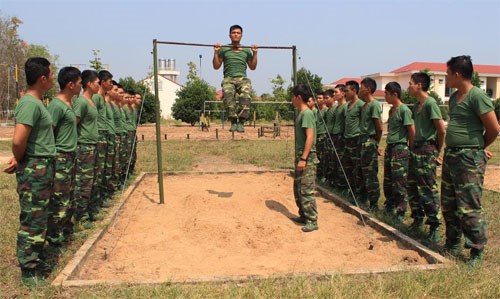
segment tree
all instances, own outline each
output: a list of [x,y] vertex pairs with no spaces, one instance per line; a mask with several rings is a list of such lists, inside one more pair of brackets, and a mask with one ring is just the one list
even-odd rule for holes
[[141,95],[143,103],[141,102],[142,109],[140,121],[141,124],[146,123],[156,123],[156,117],[155,110],[156,112],[155,96],[149,90],[145,84],[141,82],[137,82],[131,77],[127,77],[125,78],[120,78],[119,83],[123,86],[125,90],[133,91]]
[[[258,119],[264,119],[270,121],[274,120],[276,116],[276,112],[279,112],[281,119],[291,119],[292,113],[288,113],[293,109],[291,105],[283,104],[262,104],[260,105],[256,105],[255,109]],[[262,101],[275,102],[285,102],[289,101],[288,91],[285,88],[285,81],[279,73],[274,79],[271,79],[272,86],[272,95],[264,94],[261,98]]]
[[98,49],[92,49],[93,54],[94,58],[91,60],[89,60],[90,65],[92,69],[93,69],[97,72],[101,72],[99,71],[103,70],[103,65],[100,57],[99,56],[100,50]]
[[[23,23],[20,19],[14,16],[9,18],[0,15],[0,104],[1,118],[6,117],[12,117],[13,110],[16,103],[16,99],[19,99],[19,92],[25,89],[26,84],[24,72],[22,68],[26,59],[25,52],[26,52],[27,44],[19,37],[18,30],[19,26]],[[17,66],[18,81],[16,84],[16,67]]]
[[200,79],[196,74],[196,64],[193,62],[189,62],[188,65],[189,69],[187,77],[187,84],[177,92],[177,98],[172,108],[172,116],[176,119],[186,122],[194,126],[199,118],[199,113],[195,110],[202,110],[204,101],[212,101],[216,99],[216,90],[205,81]]
[[481,88],[481,83],[480,79],[479,74],[478,72],[474,72],[472,77],[471,79],[471,83],[475,86],[479,88]]
[[[315,74],[313,74],[308,70],[304,69],[306,68],[302,68],[297,71],[297,83],[300,84],[304,84],[311,87],[312,91],[316,94],[318,92],[322,91],[322,78]],[[289,90],[289,95],[291,94],[291,90],[292,88],[290,85]]]

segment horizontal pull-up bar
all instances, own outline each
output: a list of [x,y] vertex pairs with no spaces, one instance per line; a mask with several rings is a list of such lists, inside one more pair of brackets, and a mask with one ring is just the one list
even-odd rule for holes
[[[213,47],[216,45],[214,44],[210,44],[190,43],[176,42],[160,41],[154,40],[155,43],[160,44],[181,45],[190,46],[209,47]],[[257,45],[258,49],[287,49],[292,50],[296,47],[294,46],[258,46]],[[241,44],[240,48],[251,48],[251,46],[242,46]],[[229,47],[229,45],[221,45],[221,47]]]

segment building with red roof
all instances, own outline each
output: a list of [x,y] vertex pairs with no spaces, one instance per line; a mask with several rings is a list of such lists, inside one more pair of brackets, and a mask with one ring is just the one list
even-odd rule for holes
[[[446,87],[446,63],[424,62],[414,62],[386,73],[377,73],[364,76],[360,78],[343,78],[332,83],[325,85],[325,88],[332,88],[338,84],[345,84],[348,80],[353,80],[360,82],[363,78],[370,77],[376,81],[378,89],[373,96],[379,99],[383,99],[384,95],[383,88],[386,84],[392,81],[398,82],[404,90],[408,88],[409,82],[412,74],[420,71],[426,69],[432,74],[431,79],[431,87],[444,101],[448,100],[452,90]],[[482,89],[493,99],[500,98],[500,65],[486,65],[474,64],[474,71],[478,73]]]

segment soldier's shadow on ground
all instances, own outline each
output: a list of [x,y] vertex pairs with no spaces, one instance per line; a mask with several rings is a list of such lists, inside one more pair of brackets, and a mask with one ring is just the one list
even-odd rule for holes
[[210,194],[214,194],[218,196],[219,197],[224,198],[228,198],[232,197],[232,196],[234,192],[222,192],[211,190],[205,190]]
[[277,201],[273,200],[266,200],[265,203],[267,208],[269,208],[269,209],[280,213],[286,217],[288,219],[293,222],[290,218],[295,217],[297,217],[298,216],[294,214],[289,211],[287,207],[286,207],[281,203]]

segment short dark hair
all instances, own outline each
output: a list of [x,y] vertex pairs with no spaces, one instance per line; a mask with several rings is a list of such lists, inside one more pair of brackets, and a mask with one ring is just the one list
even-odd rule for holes
[[359,83],[353,80],[349,80],[351,81],[347,81],[345,84],[346,87],[350,87],[351,89],[355,90],[356,94],[360,93],[359,92]]
[[81,75],[82,79],[82,85],[84,89],[87,88],[87,84],[90,82],[94,82],[97,78],[98,80],[98,75],[96,71],[92,70],[84,70]]
[[326,96],[333,97],[333,90],[331,89],[327,89],[324,93]]
[[345,92],[345,87],[347,87],[343,84],[338,84],[334,87],[337,88],[341,91],[344,92]]
[[71,66],[66,66],[68,67],[64,67],[59,71],[58,76],[58,82],[61,90],[65,89],[67,85],[67,84],[71,82],[76,83],[79,78],[81,77],[81,73],[79,69],[75,67]]
[[99,83],[106,81],[113,78],[113,76],[109,71],[105,70],[101,70],[98,74],[99,79]]
[[466,55],[465,55],[453,57],[447,62],[447,67],[452,71],[461,74],[463,78],[468,80],[472,79],[472,78],[474,71],[472,61],[470,56]]
[[28,87],[34,85],[40,77],[45,76],[49,77],[50,71],[50,62],[46,58],[40,57],[32,57],[27,59],[25,63],[25,73]]
[[401,94],[402,92],[400,84],[397,82],[393,81],[388,83],[387,83],[385,87],[385,91],[389,92],[391,94],[396,93],[399,99],[401,96]]
[[323,90],[319,90],[321,91],[316,92],[316,96],[323,95],[325,95],[325,92]]
[[414,83],[423,85],[422,86],[422,89],[427,92],[430,86],[430,77],[427,73],[423,72],[420,72],[412,74],[411,79]]
[[118,83],[119,84],[116,84],[118,88],[123,89],[124,89],[122,85]]
[[116,85],[117,87],[118,83],[114,80],[112,80],[112,85]]
[[243,30],[241,26],[239,25],[232,25],[229,30],[229,34],[230,33],[235,29],[240,29],[241,33],[243,33]]
[[364,78],[361,82],[362,85],[369,89],[371,94],[372,94],[376,91],[377,87],[376,81],[373,79],[369,77],[365,78]]
[[307,85],[303,84],[297,84],[292,90],[292,94],[295,96],[301,96],[303,102],[306,103],[307,103],[310,97],[312,97],[311,93]]

